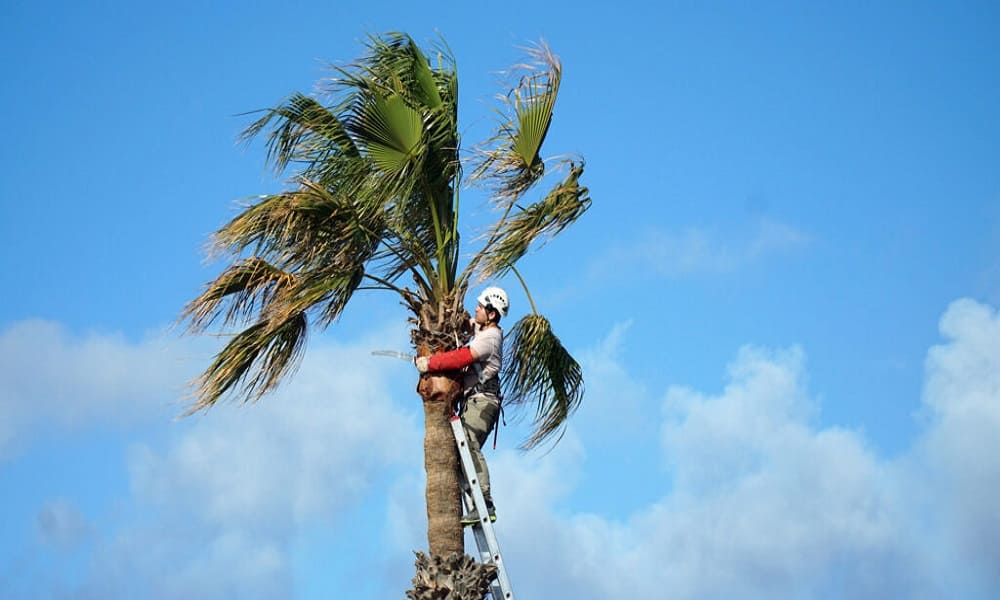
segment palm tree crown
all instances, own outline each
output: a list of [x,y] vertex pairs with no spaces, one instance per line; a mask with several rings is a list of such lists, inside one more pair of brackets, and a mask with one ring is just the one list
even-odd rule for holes
[[[186,308],[182,317],[191,331],[202,332],[215,325],[238,329],[200,377],[192,412],[208,408],[227,395],[250,402],[273,390],[298,362],[308,330],[333,324],[359,289],[379,289],[397,292],[412,313],[412,341],[420,353],[451,348],[465,341],[463,297],[471,283],[508,274],[532,246],[542,244],[576,220],[591,205],[587,189],[579,184],[584,166],[581,158],[545,162],[540,153],[550,126],[561,79],[561,64],[543,43],[528,50],[529,62],[512,68],[509,91],[502,97],[497,129],[467,160],[472,180],[487,188],[500,214],[468,261],[460,266],[459,202],[463,179],[458,122],[458,77],[454,58],[442,42],[428,56],[405,34],[393,33],[369,38],[363,58],[336,71],[326,90],[329,104],[297,92],[266,112],[243,132],[246,140],[266,133],[267,161],[279,172],[293,172],[289,190],[260,197],[215,234],[214,248],[232,261]],[[503,385],[506,404],[526,404],[535,407],[535,430],[524,445],[529,448],[547,439],[555,440],[583,395],[582,371],[532,304],[532,312],[510,329]],[[533,203],[524,199],[549,170],[566,175]]]

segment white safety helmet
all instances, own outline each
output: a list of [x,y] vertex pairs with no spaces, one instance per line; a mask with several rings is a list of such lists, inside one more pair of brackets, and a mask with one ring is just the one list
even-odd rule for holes
[[487,308],[491,308],[497,311],[501,317],[506,317],[509,309],[509,303],[507,293],[502,289],[498,287],[488,287],[481,292],[477,299],[479,304]]

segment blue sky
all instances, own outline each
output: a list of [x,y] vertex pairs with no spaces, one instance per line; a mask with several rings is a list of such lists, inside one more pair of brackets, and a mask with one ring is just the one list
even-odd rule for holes
[[[465,146],[487,134],[497,73],[522,58],[519,47],[543,37],[563,60],[565,75],[547,152],[585,155],[593,207],[578,224],[522,264],[534,297],[585,370],[588,394],[561,444],[548,454],[516,452],[526,424],[505,426],[490,458],[500,519],[497,527],[516,593],[526,598],[786,597],[995,597],[1000,595],[1000,514],[994,509],[1000,474],[1000,10],[993,3],[850,3],[617,3],[590,8],[560,1],[531,6],[532,12],[475,9],[471,3],[412,4],[182,3],[163,5],[4,2],[0,7],[0,53],[4,58],[5,143],[0,146],[0,232],[7,248],[0,261],[8,285],[0,313],[0,598],[399,598],[412,576],[412,550],[425,547],[420,411],[410,366],[369,356],[375,348],[406,348],[405,314],[393,297],[359,296],[336,327],[312,337],[302,368],[281,390],[251,408],[226,405],[194,418],[178,419],[185,383],[208,363],[218,340],[180,336],[172,326],[183,304],[221,267],[204,259],[208,235],[233,215],[239,199],[280,189],[283,181],[263,168],[263,148],[235,142],[249,111],[271,106],[294,90],[311,92],[328,64],[356,58],[366,33],[401,30],[424,42],[443,34],[458,59]],[[478,191],[464,195],[469,240],[491,216]],[[500,281],[511,290],[515,318],[528,309],[514,281]]]

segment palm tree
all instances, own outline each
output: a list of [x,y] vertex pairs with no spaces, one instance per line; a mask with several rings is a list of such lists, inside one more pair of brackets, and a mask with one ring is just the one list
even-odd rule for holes
[[[591,205],[587,189],[579,184],[584,162],[580,158],[545,161],[539,153],[550,126],[561,77],[561,63],[543,43],[528,49],[528,61],[511,69],[509,88],[501,98],[497,130],[465,160],[472,181],[487,189],[501,217],[479,239],[481,246],[463,262],[459,232],[459,200],[464,178],[457,119],[458,81],[454,57],[442,42],[429,58],[406,34],[392,33],[368,38],[363,58],[336,71],[326,93],[329,104],[296,92],[250,125],[242,135],[248,140],[266,131],[269,163],[279,172],[293,171],[288,190],[258,198],[214,235],[214,247],[232,263],[184,308],[182,320],[196,334],[217,325],[235,332],[198,380],[191,413],[207,409],[226,396],[245,402],[257,400],[293,371],[304,348],[307,331],[332,324],[359,290],[385,290],[398,294],[411,314],[411,341],[418,355],[455,348],[468,340],[468,314],[462,305],[469,285],[510,273],[529,248],[544,243],[578,218]],[[510,328],[503,384],[506,405],[534,407],[534,429],[524,448],[558,440],[567,418],[580,403],[583,392],[582,371],[531,302],[532,312]],[[463,553],[458,461],[449,421],[461,391],[458,373],[421,375],[417,390],[425,410],[425,460],[429,550],[433,556]],[[549,191],[530,202],[527,195],[549,170],[561,176]]]

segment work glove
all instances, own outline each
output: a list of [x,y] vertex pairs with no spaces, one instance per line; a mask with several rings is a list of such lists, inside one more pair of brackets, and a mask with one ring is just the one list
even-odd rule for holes
[[420,373],[426,373],[429,368],[429,357],[425,356],[419,356],[414,359],[415,366]]

